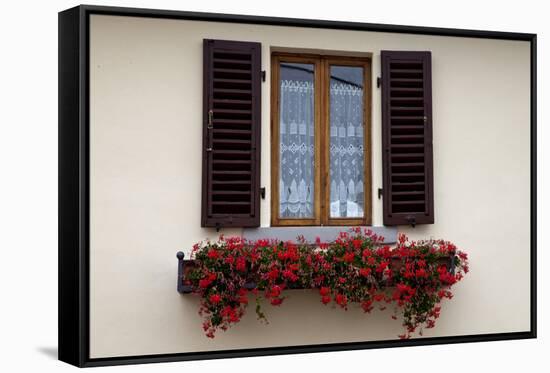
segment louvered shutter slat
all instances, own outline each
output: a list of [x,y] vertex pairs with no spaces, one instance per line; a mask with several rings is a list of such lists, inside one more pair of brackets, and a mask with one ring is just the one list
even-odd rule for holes
[[433,188],[432,111],[431,84],[431,52],[382,51],[382,126],[383,148],[383,201],[385,225],[428,224],[434,223]]
[[261,124],[260,109],[261,45],[257,43],[217,40],[204,40],[204,88],[203,177],[202,214],[201,222],[203,227],[259,227],[260,141],[260,128]]

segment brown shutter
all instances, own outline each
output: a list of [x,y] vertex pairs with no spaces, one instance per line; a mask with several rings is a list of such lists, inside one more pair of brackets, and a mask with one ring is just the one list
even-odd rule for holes
[[434,224],[433,180],[432,117],[431,66],[431,52],[387,51],[382,51],[381,56],[382,82],[382,128],[383,150],[383,205],[385,225]]
[[260,163],[260,140],[261,118],[260,112],[261,70],[261,45],[257,43],[216,40],[204,40],[204,85],[203,156],[203,177],[201,226],[206,227],[259,227]]

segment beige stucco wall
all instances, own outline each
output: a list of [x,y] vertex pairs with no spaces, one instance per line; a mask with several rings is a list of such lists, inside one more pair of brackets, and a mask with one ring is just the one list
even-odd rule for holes
[[[471,255],[471,273],[456,288],[455,298],[443,304],[442,315],[435,329],[427,330],[424,336],[444,336],[523,331],[529,330],[529,44],[523,42],[298,28],[104,16],[91,16],[90,79],[90,164],[91,175],[90,268],[90,357],[100,357],[341,342],[392,339],[401,332],[400,324],[381,311],[367,316],[355,308],[347,312],[322,306],[313,291],[294,291],[281,308],[265,306],[271,324],[266,326],[256,321],[252,307],[239,325],[211,340],[203,336],[196,297],[176,293],[176,250],[188,251],[194,242],[217,235],[213,230],[200,228],[202,85],[202,38],[261,41],[262,57],[268,80],[262,87],[262,185],[268,187],[267,199],[261,204],[262,226],[269,226],[269,142],[269,46],[300,47],[373,52],[373,76],[379,76],[381,49],[431,50],[433,55],[433,97],[435,212],[436,225],[400,228],[414,238],[445,238],[453,241]],[[373,194],[381,184],[380,90],[374,87],[372,120]],[[373,199],[373,224],[382,225],[381,200]],[[240,233],[237,229],[224,234]]]

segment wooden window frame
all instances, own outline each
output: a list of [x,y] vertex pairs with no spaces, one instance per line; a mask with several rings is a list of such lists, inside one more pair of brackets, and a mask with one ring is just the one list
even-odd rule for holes
[[[345,56],[335,55],[328,52],[324,54],[314,53],[284,52],[272,52],[271,59],[271,203],[271,226],[347,226],[372,225],[372,189],[371,166],[372,157],[371,134],[372,82],[371,58],[364,55],[358,56]],[[301,63],[306,63],[315,65],[314,88],[314,97],[315,165],[314,218],[279,218],[279,173],[280,169],[279,128],[280,94],[279,90],[280,62]],[[364,143],[364,216],[360,218],[330,218],[330,185],[329,181],[330,173],[330,69],[331,65],[364,67],[364,96],[363,113],[364,131],[363,135]]]

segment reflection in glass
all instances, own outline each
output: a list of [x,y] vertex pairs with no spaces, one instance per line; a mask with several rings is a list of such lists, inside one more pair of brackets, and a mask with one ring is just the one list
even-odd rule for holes
[[280,90],[279,137],[280,141],[279,148],[280,153],[279,182],[279,210],[280,218],[314,218],[314,77],[314,65],[310,64],[290,63],[280,63]]
[[364,130],[363,115],[364,73],[362,67],[344,66],[330,66],[331,77],[330,82],[330,218],[361,218],[364,214],[364,140],[363,136]]

